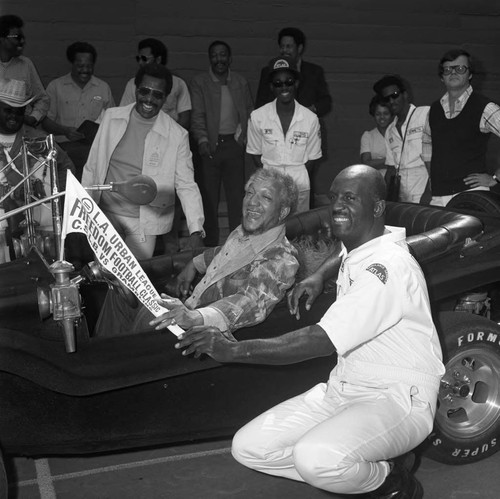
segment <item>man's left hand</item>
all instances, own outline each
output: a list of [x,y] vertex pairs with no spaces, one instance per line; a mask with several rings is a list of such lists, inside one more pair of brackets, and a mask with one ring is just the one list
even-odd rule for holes
[[149,325],[154,326],[156,330],[166,329],[171,325],[177,324],[184,329],[203,324],[203,318],[200,312],[188,309],[179,299],[171,297],[163,293],[161,294],[162,300],[158,300],[159,304],[167,309],[168,311],[160,316],[150,321]]
[[199,358],[203,354],[207,354],[215,360],[219,362],[229,362],[232,360],[231,349],[237,341],[231,334],[224,335],[218,328],[211,326],[195,326],[179,336],[179,341],[175,344],[175,348],[182,350],[182,355],[187,355],[194,354],[194,358]]
[[486,187],[493,187],[497,182],[493,179],[492,175],[485,173],[473,173],[464,178],[464,182],[469,188]]

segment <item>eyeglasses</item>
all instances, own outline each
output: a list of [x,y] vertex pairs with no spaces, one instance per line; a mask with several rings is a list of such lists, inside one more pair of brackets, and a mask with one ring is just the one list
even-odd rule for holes
[[464,65],[450,65],[452,66],[447,66],[442,68],[442,74],[445,75],[451,75],[454,70],[456,73],[461,75],[466,73],[469,69],[469,67]]
[[25,36],[22,34],[15,34],[13,35],[7,35],[6,38],[9,38],[17,40],[19,43],[19,41],[23,41],[25,40]]
[[135,57],[137,63],[141,62],[146,62],[146,63],[155,58],[154,57],[153,55],[148,56],[140,55],[139,57],[139,55]]
[[399,98],[402,92],[398,90],[382,98],[382,101],[387,103],[391,100],[395,100]]
[[159,90],[153,89],[146,87],[139,87],[137,90],[139,95],[143,97],[145,97],[151,95],[154,99],[159,100],[161,100],[165,98],[165,93]]
[[295,80],[292,78],[290,78],[285,81],[279,80],[277,80],[273,81],[272,84],[275,88],[281,88],[285,86],[290,87],[291,87],[295,85]]

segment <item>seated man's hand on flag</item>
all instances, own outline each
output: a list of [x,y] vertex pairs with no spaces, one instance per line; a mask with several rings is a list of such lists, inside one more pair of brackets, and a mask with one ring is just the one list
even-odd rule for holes
[[173,298],[163,293],[162,292],[161,299],[156,300],[159,305],[168,309],[165,313],[157,317],[148,323],[151,326],[155,326],[155,330],[161,330],[173,325],[177,325],[184,329],[199,325],[203,325],[203,318],[200,312],[196,310],[189,310],[178,298]]

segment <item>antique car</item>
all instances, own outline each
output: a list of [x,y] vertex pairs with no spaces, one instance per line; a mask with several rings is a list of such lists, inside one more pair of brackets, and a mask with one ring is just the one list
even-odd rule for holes
[[[333,356],[286,366],[220,364],[208,358],[196,359],[183,356],[174,347],[177,338],[167,331],[105,338],[93,336],[94,326],[110,281],[101,282],[93,264],[77,273],[60,261],[50,265],[35,247],[27,256],[0,265],[0,445],[4,454],[30,456],[92,453],[227,436],[263,410],[326,379],[336,360]],[[500,422],[500,327],[491,317],[499,318],[498,287],[500,276],[500,201],[493,193],[465,193],[456,197],[446,209],[403,203],[387,203],[386,224],[406,227],[409,247],[424,270],[445,358],[446,372],[442,379],[434,431],[421,448],[431,457],[454,465],[480,460],[497,451]],[[328,240],[330,212],[328,205],[290,218],[287,222],[287,235],[298,244],[302,266],[312,269],[325,254],[324,242]],[[334,285],[318,298],[309,312],[302,311],[300,322],[290,315],[285,303],[279,303],[265,322],[237,331],[236,338],[273,336],[317,321],[335,298]],[[194,254],[189,250],[140,262],[157,289],[161,290]],[[62,282],[79,295],[78,313],[69,320],[47,315],[47,296]],[[115,284],[110,292],[124,292]]]

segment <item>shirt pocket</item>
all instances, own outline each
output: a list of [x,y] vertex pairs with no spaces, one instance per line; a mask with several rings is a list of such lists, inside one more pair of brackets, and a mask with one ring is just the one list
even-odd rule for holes
[[306,150],[308,139],[306,136],[293,135],[290,140],[289,145],[291,149],[291,159],[293,163],[304,163],[307,161],[306,154]]
[[272,135],[263,133],[262,150],[262,155],[265,159],[270,160],[274,162],[279,162],[279,141]]
[[89,105],[89,113],[87,119],[94,121],[98,118],[100,114],[104,107],[104,100],[102,96],[96,95],[92,97],[92,98]]

